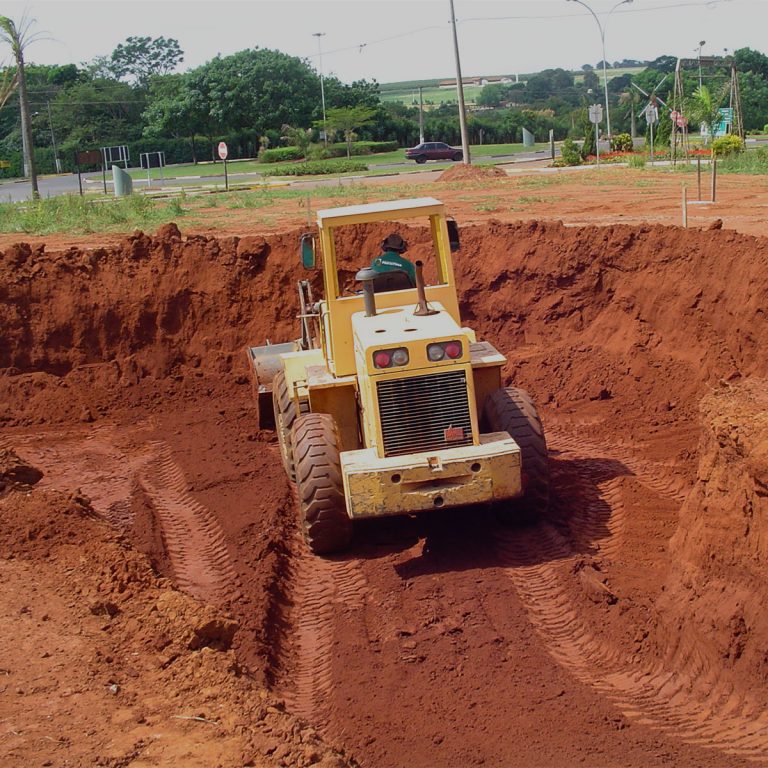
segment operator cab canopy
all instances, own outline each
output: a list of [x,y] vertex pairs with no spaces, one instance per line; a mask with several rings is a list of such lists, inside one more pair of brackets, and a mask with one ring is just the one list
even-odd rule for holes
[[452,283],[453,278],[448,251],[458,248],[458,230],[454,221],[446,221],[442,202],[432,198],[420,198],[334,208],[318,211],[317,220],[321,234],[324,268],[336,274],[326,274],[333,280],[326,285],[335,289],[333,298],[342,299],[356,294],[361,286],[354,281],[354,276],[362,267],[370,267],[378,274],[374,284],[376,293],[415,289],[415,261],[422,261],[426,285],[447,285]]

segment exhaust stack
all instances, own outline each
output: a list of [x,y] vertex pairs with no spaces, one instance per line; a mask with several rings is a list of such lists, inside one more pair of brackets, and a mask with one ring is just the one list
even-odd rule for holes
[[374,288],[374,280],[377,276],[377,272],[370,268],[366,267],[358,271],[355,277],[356,281],[361,282],[362,286],[365,314],[366,317],[372,317],[377,315]]
[[423,262],[419,260],[415,261],[416,282],[416,286],[418,298],[418,305],[413,314],[417,316],[427,316],[439,313],[428,305],[426,297],[424,280],[423,275]]

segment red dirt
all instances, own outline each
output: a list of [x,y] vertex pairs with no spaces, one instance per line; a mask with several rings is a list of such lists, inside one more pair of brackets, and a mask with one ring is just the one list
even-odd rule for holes
[[[507,378],[530,390],[544,413],[554,473],[554,504],[547,518],[531,530],[504,530],[482,509],[359,526],[355,548],[345,557],[323,561],[308,555],[296,534],[292,500],[272,435],[258,430],[243,352],[245,344],[290,338],[295,332],[296,232],[239,238],[186,237],[169,227],[155,239],[139,234],[95,251],[11,248],[0,257],[0,414],[2,442],[45,473],[33,491],[9,487],[33,480],[10,453],[0,455],[8,489],[0,504],[0,562],[6,582],[22,591],[3,591],[7,655],[1,677],[0,743],[14,766],[46,759],[61,765],[199,764],[332,765],[343,749],[363,766],[503,765],[508,766],[741,766],[762,759],[768,747],[765,601],[766,428],[768,241],[720,228],[706,232],[659,226],[567,227],[557,222],[491,223],[463,228],[456,269],[464,320],[508,355]],[[349,256],[373,252],[384,227],[351,231],[339,250]],[[30,649],[45,648],[59,638],[56,651],[29,664]],[[406,238],[417,255],[426,233],[408,229]]]

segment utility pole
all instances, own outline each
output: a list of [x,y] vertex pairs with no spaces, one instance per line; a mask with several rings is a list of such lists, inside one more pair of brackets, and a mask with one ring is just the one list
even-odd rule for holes
[[419,143],[425,143],[424,127],[423,106],[423,87],[419,85]]
[[326,114],[326,110],[324,92],[324,80],[322,60],[322,51],[321,38],[327,33],[321,32],[312,33],[318,40],[319,63],[319,67],[321,91],[322,115],[323,117],[323,134],[324,144],[327,148],[327,135]]
[[54,156],[56,172],[58,174],[62,173],[61,162],[58,153],[52,121],[51,109],[49,100],[46,101],[50,128],[51,133],[52,145]]
[[449,0],[450,6],[452,28],[456,69],[457,85],[457,91],[459,103],[459,115],[462,146],[463,163],[466,165],[471,165],[466,119],[466,111],[464,97],[458,42],[456,26],[456,21],[453,0]]

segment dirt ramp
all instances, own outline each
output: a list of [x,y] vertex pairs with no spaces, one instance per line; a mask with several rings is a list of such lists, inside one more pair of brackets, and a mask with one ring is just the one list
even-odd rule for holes
[[768,619],[765,612],[765,585],[768,581],[768,380],[753,379],[734,386],[720,387],[702,401],[703,428],[697,483],[681,509],[679,527],[670,544],[674,565],[662,605],[669,613],[672,625],[681,627],[680,636],[673,638],[671,647],[676,653],[695,636],[713,668],[721,664],[739,673],[742,682],[765,706],[768,677],[765,650],[768,645]]

